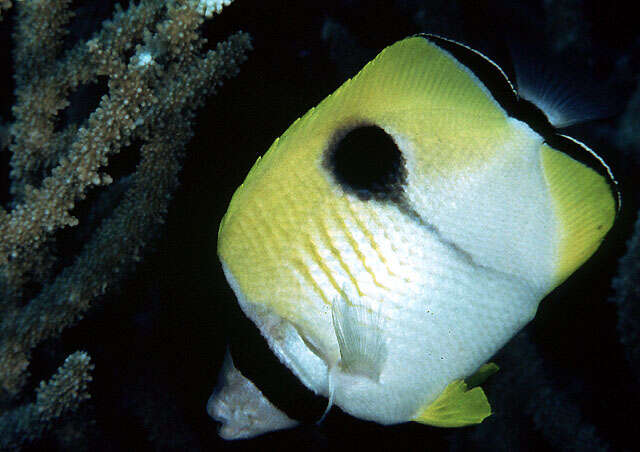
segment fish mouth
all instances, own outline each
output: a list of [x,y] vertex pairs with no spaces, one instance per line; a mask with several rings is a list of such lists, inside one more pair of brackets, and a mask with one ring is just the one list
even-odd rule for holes
[[227,351],[219,377],[219,382],[207,402],[206,410],[210,417],[221,424],[218,432],[220,437],[227,440],[249,439],[272,431],[292,428],[298,425],[298,421],[292,419],[270,402],[253,382],[247,378],[235,367],[231,354]]

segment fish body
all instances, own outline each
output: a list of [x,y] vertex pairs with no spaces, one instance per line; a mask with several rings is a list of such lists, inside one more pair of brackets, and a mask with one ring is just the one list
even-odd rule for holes
[[[427,36],[414,36],[391,45],[336,91],[294,123],[254,165],[232,199],[218,231],[218,253],[226,277],[244,313],[257,326],[276,357],[309,389],[353,416],[385,424],[414,421],[443,426],[458,426],[481,422],[491,411],[482,389],[467,387],[463,380],[481,368],[519,330],[534,317],[540,301],[593,254],[614,222],[617,200],[608,177],[551,146],[542,135],[501,108],[484,84],[449,52]],[[222,387],[210,400],[210,411],[222,424],[228,438],[253,436],[245,401],[232,410],[229,391]],[[570,139],[587,154],[590,150],[576,140]]]

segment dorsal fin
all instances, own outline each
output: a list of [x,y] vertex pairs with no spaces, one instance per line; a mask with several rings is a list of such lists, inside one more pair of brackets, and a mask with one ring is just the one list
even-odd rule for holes
[[543,54],[539,47],[528,44],[522,40],[511,40],[509,46],[519,96],[537,106],[545,115],[551,125],[556,128],[564,128],[576,124],[611,116],[619,112],[619,104],[616,93],[608,86],[591,81],[588,68],[579,62],[561,61],[549,53]]
[[[486,55],[479,51],[461,42],[435,34],[421,34],[421,36],[437,45],[450,53],[462,64],[471,70],[476,77],[486,86],[494,97],[500,97],[501,94],[510,98],[509,102],[515,102],[518,95],[517,89],[511,81],[501,66]],[[499,104],[504,102],[500,99],[498,99]]]

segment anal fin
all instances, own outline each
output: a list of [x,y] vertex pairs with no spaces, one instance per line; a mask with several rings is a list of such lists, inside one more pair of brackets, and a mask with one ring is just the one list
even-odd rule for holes
[[482,384],[486,381],[487,378],[494,374],[499,370],[499,366],[493,362],[489,362],[481,366],[475,373],[468,377],[464,379],[465,382],[469,388],[473,388]]
[[498,366],[493,363],[489,363],[480,367],[478,371],[466,379],[460,379],[452,381],[437,399],[425,407],[421,407],[418,413],[412,420],[421,423],[439,427],[461,427],[480,423],[491,414],[491,408],[484,392],[478,385],[498,370]]

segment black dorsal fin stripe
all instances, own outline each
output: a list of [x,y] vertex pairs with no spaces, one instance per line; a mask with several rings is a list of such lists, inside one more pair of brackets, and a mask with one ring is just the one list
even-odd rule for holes
[[487,89],[491,95],[506,112],[510,116],[517,114],[520,107],[518,106],[519,100],[517,90],[503,69],[494,61],[482,53],[467,45],[451,39],[436,35],[430,34],[420,34],[419,36],[429,41],[447,52],[463,66],[472,72]]
[[[492,82],[487,79],[488,85],[483,81],[488,88],[494,84],[501,85],[506,83],[512,96],[518,97],[518,93],[515,87],[503,69],[495,62],[490,58],[479,51],[463,43],[439,35],[426,33],[418,35],[436,44],[440,47],[450,52],[458,59],[456,55],[461,56],[463,50],[478,58],[478,62],[482,62],[490,68],[495,75],[491,76],[497,79]],[[458,60],[463,64],[471,69],[475,73],[471,67],[466,62]],[[471,62],[474,66],[479,64]]]
[[498,64],[482,53],[462,43],[436,35],[419,35],[446,51],[462,65],[472,72],[486,88],[494,99],[505,111],[507,115],[527,123],[531,128],[545,138],[557,132],[548,119],[545,113],[537,106],[531,102],[519,96],[517,90],[505,72]]
[[532,102],[519,96],[516,89],[500,66],[488,57],[466,45],[444,37],[430,34],[419,35],[450,53],[458,62],[469,69],[485,86],[508,115],[524,122],[541,135],[547,144],[557,150],[565,153],[575,160],[584,164],[603,176],[608,182],[616,200],[617,212],[621,207],[621,196],[617,182],[611,169],[599,155],[583,143],[567,135],[559,134],[557,130],[549,121],[546,114]]
[[620,212],[622,205],[622,197],[618,183],[610,166],[594,151],[582,142],[572,137],[562,134],[554,134],[544,141],[551,147],[568,155],[575,160],[580,162],[592,169],[606,179],[613,194],[616,205],[616,213]]

